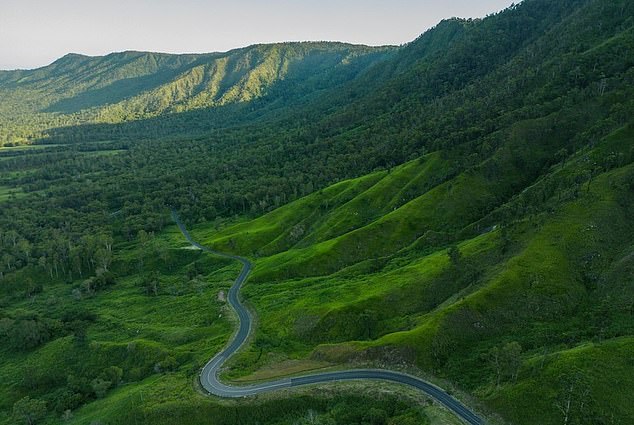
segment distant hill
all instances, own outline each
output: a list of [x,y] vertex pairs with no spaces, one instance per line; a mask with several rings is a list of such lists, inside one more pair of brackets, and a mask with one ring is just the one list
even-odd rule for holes
[[67,55],[48,66],[33,70],[0,72],[0,121],[6,124],[0,134],[0,142],[13,144],[37,137],[41,130],[58,126],[91,122],[117,123],[147,118],[167,113],[176,113],[248,102],[268,96],[271,100],[282,98],[286,101],[341,84],[353,78],[373,64],[389,56],[393,48],[375,48],[338,43],[306,43],[257,45],[224,53],[175,55],[144,52],[122,52],[100,57],[91,57],[75,54]]

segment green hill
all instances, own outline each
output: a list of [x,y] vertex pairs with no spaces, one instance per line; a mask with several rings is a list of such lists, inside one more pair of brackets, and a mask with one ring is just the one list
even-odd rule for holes
[[248,102],[266,97],[269,103],[282,99],[286,102],[335,86],[352,79],[366,68],[388,56],[392,48],[374,48],[337,43],[306,43],[258,45],[223,53],[188,55],[176,55],[142,52],[115,53],[102,57],[92,57],[70,54],[43,68],[25,71],[1,71],[0,76],[0,94],[4,98],[0,110],[0,118],[7,127],[0,136],[6,145],[35,138],[44,130],[54,127],[93,122],[114,123],[137,120],[160,115]]
[[[628,126],[574,154],[565,162],[551,166],[531,185],[517,188],[521,176],[509,167],[508,179],[486,180],[483,163],[430,189],[417,187],[418,196],[409,201],[398,194],[415,186],[418,177],[444,171],[439,155],[431,155],[386,172],[340,183],[253,220],[218,231],[202,227],[194,235],[217,249],[256,256],[256,270],[244,293],[261,317],[254,345],[235,362],[235,369],[244,373],[280,362],[280,358],[309,358],[333,363],[367,361],[380,364],[410,363],[460,384],[514,424],[561,423],[557,402],[566,397],[566,385],[585,385],[570,395],[576,404],[569,414],[593,423],[609,423],[610,417],[627,424],[634,416],[631,397],[615,400],[608,397],[611,379],[619,378],[619,388],[632,388],[632,366],[625,361],[632,349],[631,272],[634,197],[631,190],[634,179],[633,130]],[[625,158],[619,164],[589,172],[587,167],[607,152]],[[601,374],[594,367],[604,365]]]
[[0,72],[0,119],[10,142],[25,141],[37,145],[0,149],[0,380],[0,423],[13,423],[24,405],[44,411],[43,422],[56,423],[69,411],[69,423],[236,423],[340,423],[452,423],[437,408],[390,386],[330,386],[227,403],[198,396],[191,388],[200,367],[229,338],[232,323],[222,298],[239,266],[191,251],[169,218],[169,207],[176,208],[199,241],[217,249],[250,257],[256,265],[243,293],[257,315],[257,330],[251,345],[234,359],[225,375],[242,380],[262,379],[326,367],[371,366],[395,368],[429,378],[447,388],[495,424],[627,424],[633,422],[634,241],[634,3],[626,0],[526,0],[498,14],[477,20],[449,19],[402,47],[372,48],[326,43],[255,46],[223,54],[167,55],[128,52],[95,59],[72,55],[40,70]]

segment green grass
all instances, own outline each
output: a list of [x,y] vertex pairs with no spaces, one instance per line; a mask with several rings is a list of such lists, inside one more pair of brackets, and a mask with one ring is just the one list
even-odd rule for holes
[[315,193],[254,220],[230,226],[219,231],[208,226],[193,229],[192,233],[198,239],[219,250],[229,252],[239,252],[246,254],[259,256],[268,255],[289,249],[303,239],[307,230],[312,228],[314,222],[318,221],[333,209],[345,204],[373,185],[383,177],[384,173],[375,173],[358,179],[345,181]]
[[[86,342],[77,342],[72,335],[61,336],[33,350],[23,352],[4,347],[0,349],[3,361],[0,367],[0,378],[6,383],[0,390],[0,423],[13,424],[12,404],[26,395],[46,401],[49,412],[47,423],[58,423],[67,406],[72,406],[72,394],[82,385],[90,387],[90,382],[112,366],[120,367],[123,373],[121,385],[109,390],[104,398],[89,399],[84,407],[72,411],[69,423],[83,424],[98,421],[109,424],[146,423],[212,424],[231,423],[238,407],[243,423],[260,423],[274,416],[279,424],[293,424],[307,415],[337,416],[349,411],[366,412],[360,406],[373,406],[389,417],[407,416],[416,423],[427,423],[425,412],[397,396],[365,391],[355,396],[349,396],[336,389],[327,391],[310,389],[294,394],[283,394],[244,402],[223,402],[199,395],[194,388],[195,377],[204,363],[224,345],[233,331],[233,319],[225,303],[218,301],[218,291],[227,290],[239,272],[240,264],[185,248],[187,244],[176,226],[171,226],[142,246],[137,242],[120,243],[112,268],[119,277],[116,283],[91,297],[76,298],[72,291],[75,284],[60,282],[46,287],[45,291],[32,299],[20,300],[16,293],[9,308],[4,309],[2,315],[15,318],[35,314],[48,320],[59,320],[68,309],[77,308],[95,313],[98,319],[88,327]],[[151,270],[159,270],[160,287],[159,296],[147,296],[139,285],[142,275]],[[42,276],[35,268],[25,273],[38,280]],[[159,369],[170,358],[170,370]]]
[[26,196],[26,194],[19,189],[14,188],[12,187],[4,186],[0,186],[0,203],[10,199]]
[[[526,164],[520,166],[508,149],[525,149],[526,139],[514,135],[510,146],[500,147],[491,158],[447,180],[448,167],[438,154],[432,154],[401,166],[389,173],[383,174],[378,182],[341,205],[329,210],[325,219],[308,217],[304,226],[301,240],[289,249],[259,261],[253,277],[253,281],[262,281],[328,275],[366,259],[387,256],[409,246],[421,238],[433,235],[445,243],[454,240],[464,228],[502,205],[519,189],[531,183],[532,169],[539,169],[550,157],[553,146],[543,149],[534,148],[524,153]],[[286,214],[293,217],[306,216],[302,212],[305,200],[283,207]],[[519,123],[524,126],[541,128],[549,126],[555,117]],[[259,219],[260,222],[273,221],[278,225],[285,220],[277,211]],[[220,244],[221,247],[244,253],[249,251],[239,251],[240,245],[231,246]],[[285,223],[289,232],[295,222]],[[206,238],[207,242],[214,244],[215,238]],[[553,138],[563,136],[553,133]],[[250,224],[241,224],[246,228]]]
[[[489,397],[492,406],[505,414],[514,424],[534,424],[531,418],[542,417],[542,424],[560,424],[563,420],[563,414],[556,405],[565,405],[568,399],[573,400],[569,415],[577,421],[585,420],[589,423],[616,421],[615,423],[631,423],[634,419],[634,410],[631,396],[634,391],[634,383],[631,378],[634,374],[634,339],[630,337],[615,339],[603,342],[583,344],[573,348],[543,355],[537,355],[528,359],[524,362],[520,378],[517,383],[509,383],[494,391]],[[577,389],[570,392],[570,384],[577,384]],[[574,377],[572,381],[565,378]]]
[[0,146],[0,152],[7,151],[12,152],[21,151],[44,150],[58,145],[35,144],[26,144],[28,145],[12,146]]
[[[230,287],[240,267],[228,261],[212,258],[197,251],[179,249],[172,239],[177,233],[172,230],[151,241],[151,251],[161,259],[154,260],[134,244],[120,251],[113,266],[120,276],[114,286],[79,300],[72,293],[73,286],[63,283],[51,286],[33,300],[12,303],[11,307],[4,310],[3,315],[14,317],[37,313],[53,320],[62,316],[69,307],[91,311],[97,315],[97,321],[88,327],[86,344],[75,343],[72,336],[60,337],[33,351],[24,353],[2,350],[3,361],[0,374],[4,382],[0,405],[0,423],[11,423],[10,413],[12,404],[25,395],[48,397],[45,388],[64,388],[70,374],[90,380],[112,365],[123,369],[123,381],[132,385],[142,379],[156,374],[156,365],[172,358],[178,379],[187,383],[190,389],[190,377],[210,356],[224,345],[232,331],[233,327],[223,303],[217,301],[217,293]],[[160,288],[158,297],[145,295],[139,285],[140,271],[160,269]],[[189,279],[187,270],[195,265],[203,273]],[[143,269],[138,269],[140,255],[145,257]],[[51,407],[61,399],[58,395],[50,400]],[[53,369],[46,365],[57,365]],[[160,261],[163,267],[156,267]]]
[[[255,272],[244,288],[243,295],[258,316],[253,343],[232,360],[226,377],[275,376],[312,367],[383,366],[404,368],[432,379],[445,379],[478,399],[469,403],[485,413],[493,411],[512,423],[560,423],[557,402],[570,379],[582,380],[592,401],[579,414],[607,424],[611,415],[623,423],[632,418],[631,357],[633,331],[631,286],[634,231],[632,184],[634,170],[629,153],[633,133],[629,125],[592,147],[572,155],[565,163],[544,165],[546,172],[534,180],[521,176],[511,156],[501,147],[492,158],[453,176],[439,154],[431,154],[397,168],[338,183],[256,219],[223,226],[195,225],[193,237],[212,247],[255,257]],[[297,423],[311,408],[325,417],[339,414],[355,405],[369,406],[374,395],[348,396],[337,390],[325,396],[319,390],[268,396],[247,403],[221,402],[199,396],[192,388],[201,366],[224,345],[233,329],[232,317],[217,292],[228,289],[239,270],[239,264],[190,249],[175,225],[146,241],[119,241],[112,269],[118,277],[116,284],[81,300],[72,294],[80,282],[56,282],[31,300],[9,290],[2,315],[15,318],[37,315],[59,327],[57,338],[29,352],[1,348],[0,379],[8,383],[0,392],[0,423],[11,423],[11,405],[26,395],[43,399],[58,417],[66,403],[72,406],[72,395],[114,366],[121,368],[124,385],[110,389],[102,400],[91,396],[74,415],[76,424],[105,419],[109,423],[221,423],[218,418],[233,418],[236,407],[250,424],[275,416],[277,423]],[[70,305],[97,313],[83,344],[63,329],[60,319]],[[517,376],[504,375],[498,384],[490,353],[510,343],[519,344]],[[146,295],[140,285],[151,270],[159,272],[159,296]],[[411,411],[417,421],[444,421],[441,414]],[[42,280],[42,271],[31,265],[21,276]],[[607,384],[621,375],[616,396]],[[599,171],[587,172],[594,162],[608,161]],[[461,254],[452,260],[447,252],[452,246]],[[534,159],[539,162],[546,153],[535,148]],[[386,408],[395,402],[389,397],[379,403]],[[505,170],[501,179],[490,170]]]
[[[244,290],[245,297],[260,315],[254,344],[235,359],[229,377],[245,376],[263,368],[273,371],[278,363],[282,372],[287,360],[307,358],[332,364],[351,362],[407,363],[450,380],[479,397],[487,406],[514,423],[533,423],[537,416],[542,423],[558,423],[560,414],[555,407],[557,380],[568,379],[571,368],[562,363],[561,377],[552,373],[524,374],[535,357],[573,352],[599,361],[613,347],[625,345],[620,353],[604,360],[620,374],[619,389],[633,385],[628,368],[629,335],[634,335],[631,313],[632,293],[626,282],[630,282],[634,232],[631,186],[634,168],[626,159],[632,145],[632,128],[627,126],[603,140],[592,150],[573,155],[566,163],[552,166],[547,175],[485,214],[480,226],[505,221],[504,228],[473,237],[472,218],[462,213],[459,206],[507,184],[502,181],[488,181],[477,173],[464,173],[379,218],[343,234],[320,242],[323,223],[337,223],[349,206],[366,197],[376,185],[389,183],[390,175],[384,175],[375,185],[316,220],[307,233],[316,243],[257,260],[254,276]],[[522,346],[522,371],[516,380],[494,387],[494,371],[488,358],[492,349],[515,340]],[[445,250],[450,238],[425,236],[405,242],[400,236],[417,234],[415,222],[423,222],[422,229],[441,221],[442,216],[466,226],[453,235],[468,236],[457,244],[462,256],[459,265],[452,265]],[[612,393],[597,379],[591,361],[584,365],[595,404],[591,414],[598,423],[609,421],[610,404],[604,394]],[[587,180],[588,157],[602,161],[613,152],[624,152],[619,161]],[[631,418],[631,392],[620,392],[615,417],[624,424]],[[547,387],[539,408],[529,410],[523,394],[534,393],[539,385]],[[281,216],[266,215],[256,221],[280,223]],[[349,243],[362,240],[374,249],[367,250]],[[507,211],[520,211],[519,217],[508,223]],[[285,206],[285,210],[301,209],[302,201]],[[529,200],[540,207],[522,213]],[[402,167],[409,172],[423,161]],[[242,230],[257,222],[240,224]]]
[[[381,388],[363,389],[348,385],[323,387],[319,389],[305,389],[295,393],[286,393],[254,399],[221,401],[192,392],[191,383],[174,375],[165,375],[147,379],[139,384],[121,387],[106,399],[96,401],[77,413],[71,424],[82,424],[102,420],[113,425],[134,423],[143,424],[205,424],[214,425],[221,424],[232,425],[236,423],[250,424],[273,423],[282,425],[301,424],[311,424],[310,418],[322,420],[333,419],[338,423],[360,423],[363,417],[371,409],[379,410],[396,424],[407,423],[424,425],[430,423],[424,410],[411,404],[427,404],[412,397],[404,398],[393,391],[388,392]],[[437,422],[433,424],[453,424],[453,422]],[[403,422],[407,417],[410,422]]]

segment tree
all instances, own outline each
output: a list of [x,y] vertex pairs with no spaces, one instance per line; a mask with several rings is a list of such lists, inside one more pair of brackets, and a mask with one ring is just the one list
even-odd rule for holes
[[8,272],[12,270],[15,263],[15,258],[14,256],[7,253],[5,253],[2,258],[2,262],[6,268],[7,273]]
[[26,350],[34,348],[48,341],[50,336],[47,327],[41,322],[37,320],[17,320],[10,331],[9,339],[14,347],[22,350]]
[[141,229],[137,234],[137,238],[141,244],[142,248],[146,248],[147,245],[151,238],[151,235],[146,232],[145,230]]
[[502,371],[500,358],[501,356],[499,347],[493,347],[489,352],[487,357],[495,373],[495,384],[497,388],[500,384]]
[[15,322],[13,319],[7,318],[3,318],[1,319],[0,320],[0,338],[6,338],[10,336],[13,327]]
[[141,283],[144,290],[147,295],[153,295],[157,297],[160,285],[159,273],[157,271],[153,271],[150,273],[146,274],[143,278]]
[[382,425],[386,424],[388,416],[384,410],[375,408],[374,407],[369,409],[364,415],[363,418],[363,423],[371,425]]
[[91,387],[93,391],[97,398],[103,398],[111,387],[113,383],[100,378],[96,378],[91,381]]
[[89,325],[88,321],[79,320],[75,320],[67,324],[72,333],[74,337],[74,341],[79,345],[84,345],[87,341],[87,329]]
[[462,255],[462,254],[459,249],[456,245],[452,245],[447,251],[447,254],[449,258],[452,265],[456,267],[461,263]]
[[47,411],[45,402],[37,399],[31,399],[28,395],[18,401],[13,406],[13,415],[16,420],[22,421],[28,425],[33,425],[35,424],[46,416]]
[[510,233],[508,227],[504,225],[504,226],[501,227],[500,234],[500,249],[502,254],[506,254],[511,246],[512,244],[512,238],[510,237]]
[[52,268],[47,260],[46,256],[41,256],[38,260],[38,266],[42,268],[43,269],[48,271],[50,277],[52,278]]
[[95,259],[97,263],[104,271],[108,271],[108,267],[109,267],[112,261],[112,254],[111,250],[108,250],[104,248],[99,248],[95,254]]
[[495,383],[498,387],[502,381],[509,379],[516,380],[522,363],[521,356],[522,348],[520,344],[516,342],[511,342],[499,347],[495,347],[490,350],[488,354],[488,359],[495,373]]
[[440,368],[446,363],[451,353],[455,347],[455,342],[450,335],[444,332],[437,332],[434,336],[431,345],[431,354],[436,366]]
[[556,152],[555,156],[555,160],[562,165],[562,168],[565,164],[566,160],[568,156],[568,150],[565,148],[563,148]]
[[113,387],[117,386],[121,383],[123,376],[123,369],[114,365],[103,370],[100,376],[101,376],[103,380],[111,382]]
[[73,417],[72,411],[70,409],[66,409],[63,413],[62,416],[62,420],[65,422],[70,422],[70,421]]
[[29,277],[26,277],[23,283],[24,289],[25,298],[26,297],[28,298],[40,293],[43,292],[43,286],[40,282],[36,283]]
[[162,372],[175,371],[178,367],[178,363],[175,358],[171,356],[168,356],[160,362],[156,363],[154,369],[156,373]]
[[522,363],[521,352],[522,354],[522,348],[520,344],[514,341],[504,345],[501,350],[502,370],[505,377],[514,381],[516,380]]
[[579,371],[559,376],[560,390],[555,405],[562,415],[563,425],[576,424],[597,424],[594,409],[594,402],[590,385],[587,378],[583,372]]
[[18,253],[21,254],[22,257],[24,261],[24,264],[28,264],[30,260],[31,253],[32,247],[30,243],[25,239],[20,239],[17,244],[16,248]]

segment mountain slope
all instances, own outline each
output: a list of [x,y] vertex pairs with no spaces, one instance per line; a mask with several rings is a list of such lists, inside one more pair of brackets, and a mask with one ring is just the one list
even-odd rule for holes
[[[261,328],[252,349],[243,354],[233,367],[243,371],[272,368],[282,355],[332,362],[407,362],[460,383],[513,423],[560,423],[557,403],[566,398],[567,383],[576,382],[584,389],[570,395],[576,404],[569,413],[589,423],[626,423],[634,417],[631,396],[618,402],[607,396],[610,382],[594,369],[597,363],[604,364],[610,376],[632,376],[632,367],[621,361],[632,349],[631,288],[625,289],[631,276],[631,241],[634,235],[632,183],[634,179],[632,126],[628,126],[603,139],[595,147],[578,151],[564,163],[552,165],[532,185],[517,189],[493,208],[471,208],[466,216],[455,205],[473,206],[473,200],[484,199],[474,173],[468,182],[471,193],[459,190],[465,179],[461,174],[436,187],[443,195],[433,203],[412,201],[356,227],[332,234],[325,224],[345,215],[355,222],[364,211],[354,207],[361,199],[366,206],[396,192],[374,191],[378,185],[406,188],[413,169],[429,171],[434,155],[391,171],[340,183],[255,220],[220,231],[200,229],[195,233],[221,249],[259,254],[251,284],[245,288],[245,297],[254,304],[261,317]],[[578,179],[589,169],[588,158],[601,164],[613,153],[622,158],[617,164],[601,167],[587,180]],[[619,388],[632,388],[634,381],[622,377]],[[452,208],[443,208],[443,197],[452,199]],[[456,226],[452,232],[443,231],[452,221]],[[417,230],[417,223],[424,223],[424,234]],[[537,143],[550,143],[547,135]],[[539,203],[527,201],[536,197],[543,199]],[[536,402],[521,401],[528,396]],[[436,213],[445,218],[431,219]],[[497,361],[514,363],[500,366]],[[394,219],[395,225],[382,224]]]
[[[218,57],[186,56],[166,67],[166,81],[153,85],[142,74],[149,59],[131,53],[129,69],[138,68],[143,87],[109,104],[75,114],[43,113],[50,119],[89,122],[95,110],[116,121],[45,130],[49,145],[0,150],[0,281],[0,374],[5,383],[0,400],[0,421],[13,424],[12,408],[27,395],[48,407],[50,422],[72,410],[71,422],[212,423],[232,408],[192,395],[191,383],[205,361],[225,342],[231,327],[223,306],[224,292],[237,270],[187,249],[165,212],[175,207],[203,244],[253,258],[255,267],[243,293],[258,315],[257,335],[225,373],[244,380],[261,379],[323,367],[386,366],[420,374],[472,397],[468,405],[489,414],[492,423],[539,424],[628,424],[634,420],[632,381],[634,214],[634,2],[623,0],[527,0],[485,20],[447,20],[406,46],[355,56],[353,68],[340,65],[341,53],[305,57],[285,72],[279,46],[252,47],[244,73],[235,61],[233,79],[220,78]],[[294,393],[246,404],[244,423],[303,423],[328,410],[327,403]],[[352,409],[345,403],[332,408],[340,423],[391,423],[386,418],[404,413],[388,409],[379,393],[380,413],[361,405],[358,419],[340,414]],[[98,91],[107,74],[75,73]],[[51,92],[33,102],[46,109],[58,101]],[[26,74],[2,74],[3,84],[16,84]],[[236,103],[200,108],[196,106],[231,98]],[[70,57],[80,70],[91,59]],[[394,423],[426,423],[417,416]],[[261,92],[259,81],[275,81]],[[203,409],[216,412],[201,420]],[[261,405],[266,413],[252,417]],[[319,396],[331,391],[319,386]]]
[[[284,97],[285,101],[340,84],[353,78],[370,65],[387,57],[392,49],[349,45],[341,43],[284,43],[275,45],[257,45],[224,53],[192,55],[174,55],[139,52],[114,53],[103,57],[89,57],[73,54],[68,55],[46,67],[30,71],[5,71],[0,74],[0,92],[4,100],[0,108],[0,118],[24,134],[46,130],[57,123],[116,122],[135,120],[159,115],[247,102],[269,95],[274,98]],[[2,134],[7,143],[15,142],[9,132]]]

